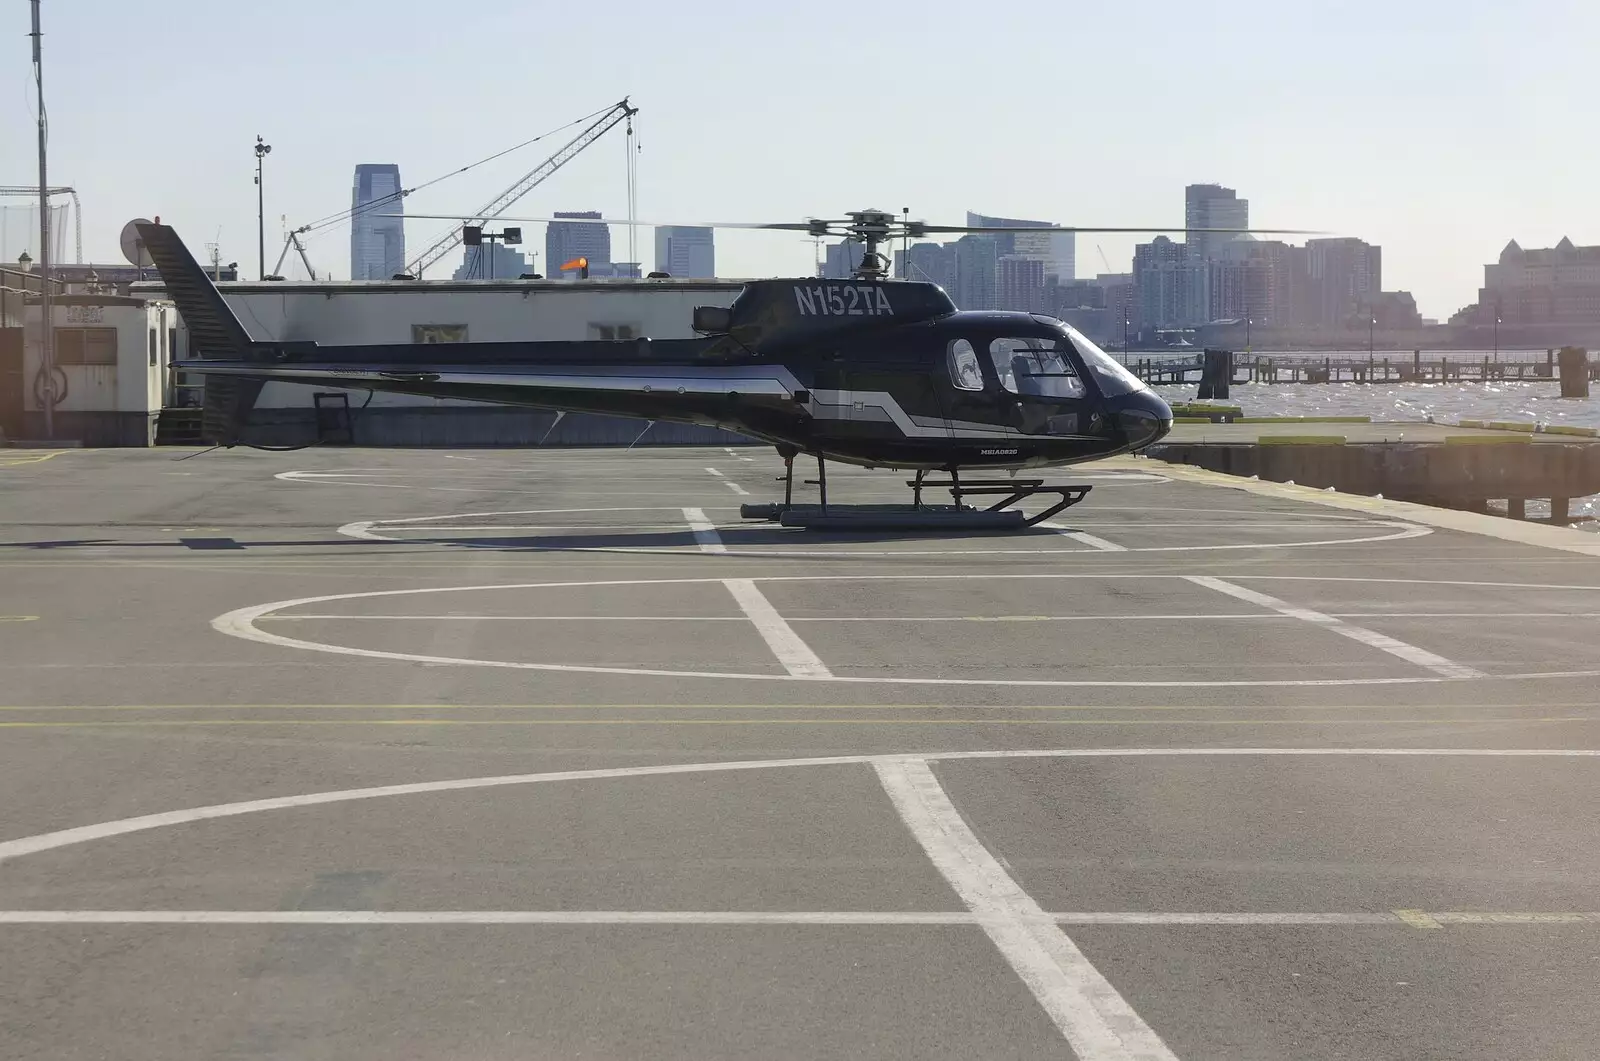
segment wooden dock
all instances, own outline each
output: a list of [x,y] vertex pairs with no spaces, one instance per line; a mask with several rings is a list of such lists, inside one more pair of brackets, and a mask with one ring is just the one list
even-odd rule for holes
[[[1233,384],[1422,383],[1519,381],[1524,382],[1558,380],[1557,352],[1553,349],[1538,354],[1523,351],[1441,354],[1427,354],[1422,351],[1376,351],[1366,355],[1264,354],[1233,352]],[[1204,368],[1204,351],[1172,355],[1134,351],[1126,357],[1126,366],[1149,385],[1181,385],[1199,382]],[[1590,380],[1600,380],[1600,359],[1593,359],[1587,368]]]

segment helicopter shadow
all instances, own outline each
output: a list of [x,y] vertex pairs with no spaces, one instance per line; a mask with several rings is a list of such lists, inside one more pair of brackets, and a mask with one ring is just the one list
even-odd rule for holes
[[[567,531],[556,534],[459,535],[441,534],[374,539],[343,536],[256,539],[222,536],[135,540],[107,538],[71,538],[0,542],[0,555],[7,551],[57,551],[126,549],[174,552],[181,555],[197,552],[236,552],[268,549],[327,548],[346,550],[426,545],[511,552],[556,551],[635,551],[654,554],[667,550],[689,550],[702,543],[688,527],[680,530],[622,531],[597,528],[593,532]],[[1000,531],[989,528],[932,528],[916,530],[809,530],[755,522],[745,525],[720,525],[716,530],[718,541],[729,550],[815,547],[818,558],[828,558],[827,545],[861,546],[984,540],[995,542],[1039,541],[1057,538],[1065,528],[1034,527]]]

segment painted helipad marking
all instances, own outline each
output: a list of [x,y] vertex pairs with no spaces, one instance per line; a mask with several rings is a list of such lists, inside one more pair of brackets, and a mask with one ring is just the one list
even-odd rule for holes
[[1274,611],[1286,616],[1321,626],[1331,631],[1427,669],[1445,678],[1468,679],[1484,677],[1483,672],[1455,662],[1434,653],[1367,628],[1347,623],[1329,614],[1297,606],[1277,598],[1210,576],[1182,576],[1192,583]]
[[[0,924],[145,925],[219,924],[344,925],[741,925],[906,926],[978,925],[980,917],[968,911],[676,911],[552,910],[25,910],[0,910]],[[1069,925],[1258,927],[1267,926],[1386,926],[1436,929],[1449,925],[1535,925],[1600,923],[1600,912],[1570,911],[1477,911],[1465,912],[1402,910],[1389,912],[1140,912],[1106,911],[1045,913],[1046,924]]]
[[723,583],[780,663],[791,676],[803,678],[827,679],[833,676],[826,666],[794,631],[750,579],[725,579]]
[[73,451],[68,450],[50,451],[44,452],[19,450],[0,454],[0,467],[9,467],[40,463]]
[[731,481],[718,469],[711,467],[706,467],[705,471],[717,478],[736,495],[749,496],[750,492],[738,484]]
[[[945,616],[786,616],[787,623],[990,623],[1206,621],[1279,621],[1293,617],[1275,612],[1261,613],[1121,613],[1054,615]],[[452,620],[546,622],[744,622],[739,616],[656,615],[464,614],[301,613],[292,615],[264,615],[259,621],[287,622],[309,620],[445,621]],[[1483,612],[1374,612],[1327,612],[1333,618],[1482,619],[1489,613]],[[1491,614],[1494,619],[1521,618],[1584,619],[1600,618],[1600,612],[1495,612]],[[0,621],[23,621],[39,618],[32,616],[0,617]]]
[[[416,588],[327,595],[275,602],[238,609],[211,620],[216,631],[257,642],[310,651],[388,660],[541,671],[663,677],[773,681],[826,681],[861,684],[1028,687],[1218,688],[1229,687],[1317,687],[1339,685],[1393,685],[1468,680],[1466,674],[1356,678],[1165,680],[975,678],[842,675],[818,678],[760,672],[697,671],[479,659],[386,651],[298,639],[260,629],[256,622],[282,610],[308,605],[381,597],[461,592],[652,585],[697,585],[722,580],[704,578],[581,581]],[[750,580],[756,583],[855,581],[864,582],[911,580],[925,582],[983,579],[987,581],[1085,579],[1187,579],[1182,575],[1131,573],[1103,574],[1034,572],[1023,574],[821,575],[765,576]],[[1600,669],[1580,669],[1510,673],[1472,672],[1477,680],[1513,680],[1600,677]],[[1510,588],[1563,588],[1596,591],[1599,587],[1502,584]],[[1394,580],[1411,584],[1420,580]],[[1442,580],[1437,585],[1458,584]]]
[[547,783],[865,764],[911,759],[928,762],[1000,759],[1071,759],[1223,757],[1398,758],[1458,757],[1463,758],[1600,758],[1600,749],[1543,749],[1308,747],[1228,747],[1202,746],[946,751],[911,755],[865,754],[783,759],[744,760],[607,768],[442,780],[310,793],[211,805],[145,815],[0,841],[0,862],[36,853],[147,830],[247,814],[381,798]]
[[1111,552],[1124,552],[1128,551],[1127,547],[1117,544],[1106,539],[1084,531],[1069,528],[1062,524],[1054,522],[1047,521],[1036,525],[1055,531],[1064,537],[1072,539],[1097,550]]
[[718,533],[715,524],[708,519],[703,509],[697,508],[685,508],[681,511],[702,553],[725,554],[727,550]]
[[873,764],[884,789],[905,824],[935,866],[1057,1026],[1082,1061],[1177,1061],[1175,1056],[1071,940],[1005,870],[957,811],[924,759],[879,759]]

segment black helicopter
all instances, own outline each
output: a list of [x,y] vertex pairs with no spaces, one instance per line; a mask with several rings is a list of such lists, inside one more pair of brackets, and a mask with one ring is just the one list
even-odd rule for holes
[[[1045,487],[1036,480],[960,482],[960,469],[1025,469],[1082,462],[1140,450],[1165,435],[1173,423],[1170,407],[1103,350],[1064,322],[1038,313],[960,311],[936,284],[890,279],[879,246],[899,236],[1015,229],[933,226],[866,210],[844,220],[746,226],[848,236],[864,245],[863,261],[853,280],[779,279],[749,281],[729,307],[697,307],[691,322],[700,339],[492,342],[452,346],[409,344],[325,346],[308,341],[253,340],[170,225],[139,223],[140,235],[188,328],[194,358],[174,362],[173,368],[206,376],[204,426],[208,442],[235,445],[266,381],[306,383],[721,427],[775,445],[787,468],[784,505],[747,507],[746,515],[778,519],[792,508],[793,458],[804,453],[817,458],[826,512],[825,461],[914,470],[915,509],[924,485],[951,487],[959,514],[962,494],[1006,494],[993,513],[1038,490],[1057,493],[1063,501],[1029,524],[1081,499],[1088,487]],[[950,482],[925,482],[929,471],[948,472]]]

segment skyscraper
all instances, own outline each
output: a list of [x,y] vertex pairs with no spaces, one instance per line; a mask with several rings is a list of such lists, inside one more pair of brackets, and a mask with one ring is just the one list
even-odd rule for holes
[[1220,247],[1233,237],[1229,234],[1216,234],[1193,231],[1199,229],[1242,229],[1248,227],[1248,200],[1238,198],[1236,190],[1213,184],[1196,184],[1185,187],[1186,256],[1190,262],[1201,263],[1218,258]]
[[1307,240],[1306,246],[1309,323],[1326,326],[1347,326],[1358,318],[1366,318],[1381,292],[1381,248],[1352,237]]
[[[1045,263],[1043,273],[1057,275],[1062,283],[1068,283],[1075,279],[1075,234],[1070,232],[1030,233],[1020,231],[1014,234],[1007,232],[987,234],[996,241],[998,257],[1014,255]],[[966,224],[970,226],[994,226],[1020,229],[1043,228],[1054,227],[1054,222],[991,217],[968,211]]]
[[592,276],[597,265],[611,262],[611,252],[609,226],[599,222],[602,216],[598,211],[567,212],[557,211],[554,217],[573,220],[553,221],[548,225],[546,239],[545,273],[552,278],[561,276],[561,265],[580,256],[589,259]]
[[819,276],[830,279],[849,279],[853,277],[856,269],[860,264],[864,253],[863,244],[852,240],[846,239],[834,244],[830,244],[825,247],[825,255]]
[[351,280],[386,280],[403,271],[406,263],[405,256],[403,218],[380,215],[402,213],[400,173],[397,164],[368,164],[355,166],[352,207],[350,275]]
[[896,274],[903,279],[939,284],[948,294],[954,290],[956,270],[956,253],[954,244],[941,245],[932,241],[912,244],[906,252],[896,249]]
[[957,306],[964,310],[991,310],[996,308],[996,287],[998,268],[998,249],[996,240],[981,234],[967,234],[955,242],[955,286],[949,293]]
[[655,229],[656,270],[669,273],[673,277],[708,279],[715,277],[714,235],[711,228],[687,226],[660,226]]
[[996,309],[1031,312],[1046,312],[1045,266],[1042,261],[1020,255],[1008,255],[1000,258],[997,263],[995,305]]

